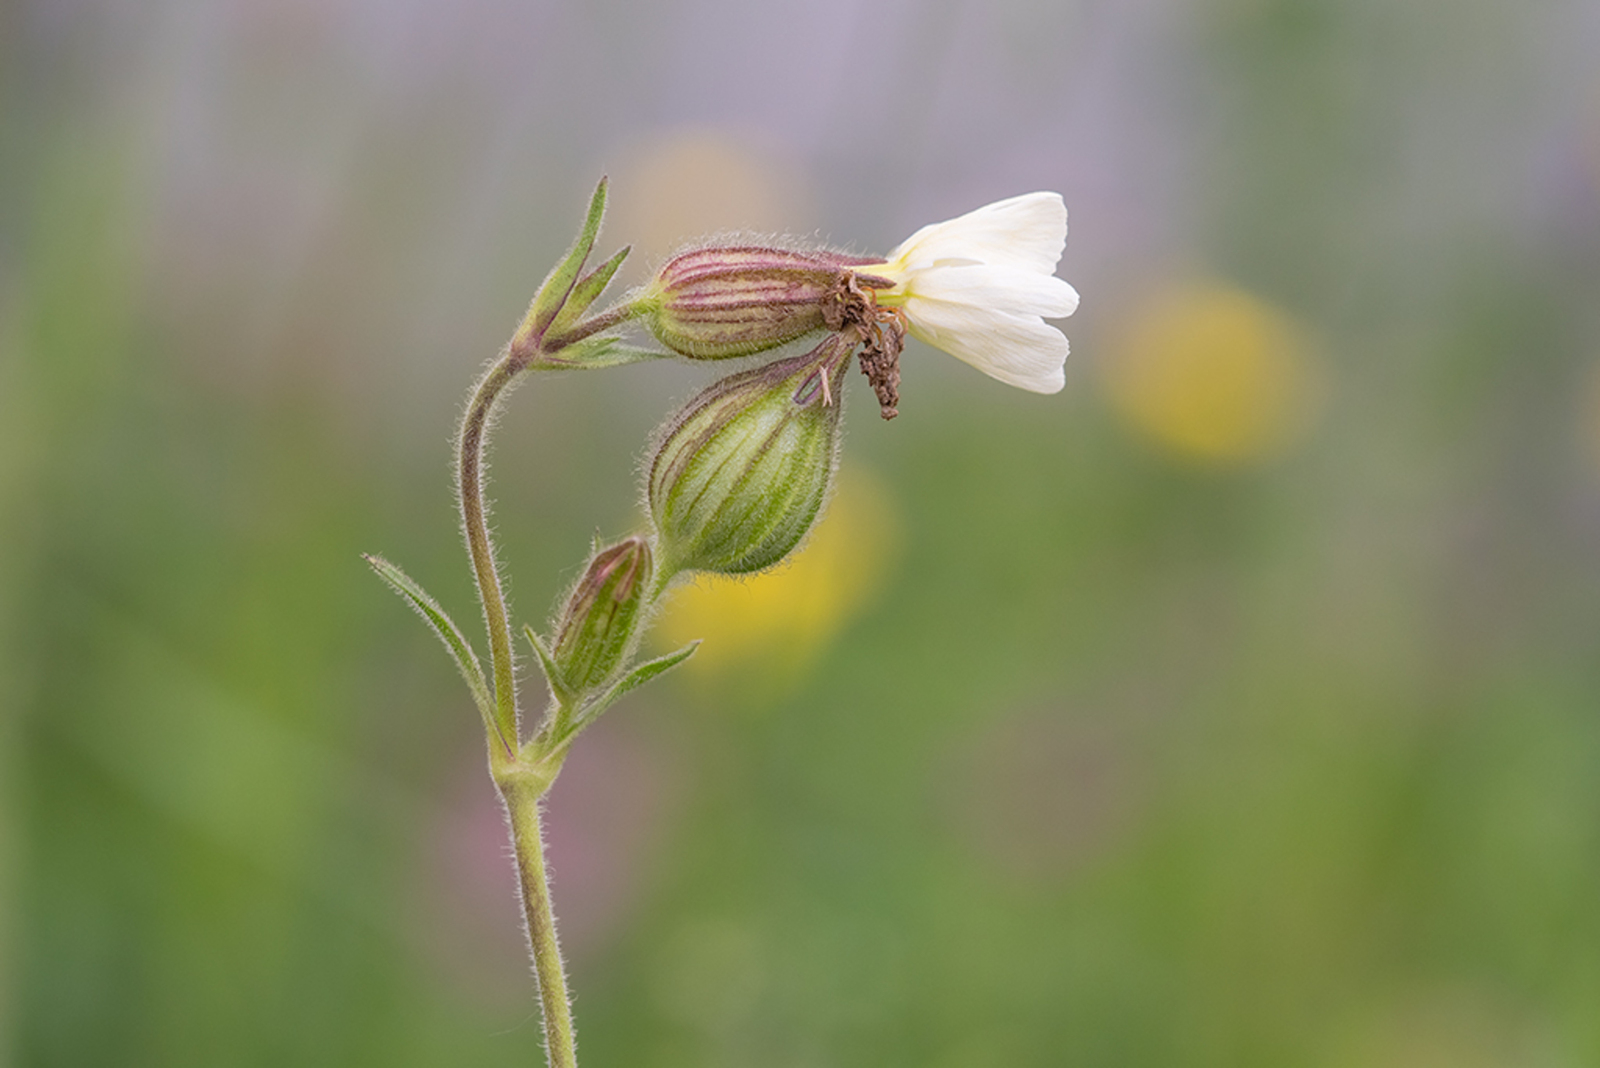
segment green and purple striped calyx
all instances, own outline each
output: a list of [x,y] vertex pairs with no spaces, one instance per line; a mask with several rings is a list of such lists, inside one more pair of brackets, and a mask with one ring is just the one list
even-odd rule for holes
[[683,570],[745,575],[774,566],[800,544],[819,516],[831,487],[836,462],[842,380],[855,340],[835,332],[812,351],[727,377],[695,397],[664,426],[648,470],[648,503],[658,535],[658,565],[666,577]]
[[756,246],[707,247],[682,253],[667,262],[649,284],[635,296],[635,302],[656,338],[671,351],[695,359],[720,359],[744,356],[776,347],[823,328],[837,329],[845,317],[844,307],[855,298],[849,283],[852,267],[870,261],[824,250],[808,251]]

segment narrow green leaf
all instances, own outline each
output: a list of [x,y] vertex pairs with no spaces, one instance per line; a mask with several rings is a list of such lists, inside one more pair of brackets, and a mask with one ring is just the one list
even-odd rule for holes
[[613,690],[615,697],[620,697],[641,685],[661,675],[689,659],[697,650],[701,640],[697,639],[673,652],[646,662],[635,667]]
[[568,298],[594,245],[603,218],[607,194],[607,179],[602,178],[593,194],[582,231],[565,257],[546,279],[534,299],[517,335],[518,340],[536,339],[541,337],[561,310]]
[[528,625],[524,625],[523,629],[539,660],[551,691],[557,702],[564,707],[569,704],[571,694],[554,659],[553,654],[541,637]]
[[411,604],[431,627],[453,657],[491,731],[495,730],[493,715],[494,705],[479,660],[468,641],[438,603],[396,565],[379,556],[363,553],[363,558],[383,580]]
[[685,661],[694,653],[700,644],[699,639],[674,652],[636,666],[615,683],[602,695],[584,707],[572,721],[558,725],[552,737],[538,740],[539,747],[534,759],[547,759],[568,749],[577,736],[613,704],[628,693]]
[[628,693],[686,661],[697,649],[701,643],[698,639],[673,652],[637,665],[614,684],[606,693],[583,712],[578,727],[585,726],[611,705]]

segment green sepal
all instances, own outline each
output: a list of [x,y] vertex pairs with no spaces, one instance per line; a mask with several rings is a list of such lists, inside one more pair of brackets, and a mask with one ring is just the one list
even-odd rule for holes
[[524,625],[523,630],[540,663],[552,695],[558,704],[564,708],[570,705],[571,694],[555,661],[552,651],[544,641],[530,625]]
[[587,370],[614,367],[656,359],[668,358],[669,354],[634,346],[614,336],[594,336],[562,348],[553,356],[541,355],[532,366],[542,370]]
[[442,608],[424,589],[397,566],[383,558],[372,554],[363,554],[363,558],[383,580],[411,604],[430,626],[451,654],[491,732],[497,733],[494,712],[494,703],[479,661],[469,642]]
[[605,209],[608,181],[602,177],[592,197],[585,222],[578,238],[565,257],[549,274],[530,305],[529,310],[515,336],[514,344],[540,339],[564,305],[571,293],[597,237]]
[[576,325],[578,320],[604,291],[610,283],[623,262],[631,251],[631,246],[625,246],[605,262],[577,282],[573,287],[570,294],[545,333],[557,339],[564,333]]

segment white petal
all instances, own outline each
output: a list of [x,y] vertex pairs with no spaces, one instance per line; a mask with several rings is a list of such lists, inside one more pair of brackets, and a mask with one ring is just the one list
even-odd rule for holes
[[1039,393],[1056,393],[1064,387],[1064,363],[1070,349],[1066,336],[1037,317],[1006,314],[967,304],[912,299],[904,306],[912,334],[1005,383]]
[[940,266],[913,273],[906,281],[906,290],[912,297],[924,300],[970,305],[1005,314],[1059,318],[1072,315],[1078,305],[1078,294],[1069,284],[1051,274],[1009,268],[981,265],[977,266]]
[[1035,192],[990,204],[957,218],[923,227],[900,245],[887,258],[888,263],[903,263],[906,270],[914,270],[943,261],[974,261],[1050,274],[1061,257],[1067,234],[1067,211],[1059,193]]

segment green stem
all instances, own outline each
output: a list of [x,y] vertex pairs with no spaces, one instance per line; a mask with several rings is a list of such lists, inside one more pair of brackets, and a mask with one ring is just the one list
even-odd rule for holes
[[529,941],[539,986],[549,1068],[576,1068],[573,1025],[563,966],[556,937],[540,827],[539,801],[552,783],[560,762],[521,751],[511,633],[488,524],[484,494],[486,439],[498,401],[529,364],[532,355],[508,349],[477,383],[462,423],[459,442],[458,490],[464,532],[488,632],[493,675],[494,725],[489,737],[491,771],[510,818]]
[[510,817],[528,938],[535,964],[543,1014],[547,1057],[550,1068],[576,1068],[574,1032],[564,968],[558,943],[544,858],[539,803],[551,780],[547,775],[534,774],[524,765],[514,772],[497,776],[497,784]]
[[500,743],[506,755],[515,757],[519,735],[511,634],[492,541],[488,529],[484,495],[486,436],[499,397],[526,366],[525,358],[507,351],[479,380],[462,423],[459,442],[458,490],[465,537],[484,614],[491,654],[496,725]]
[[646,311],[646,306],[636,301],[629,301],[592,316],[566,333],[554,338],[546,338],[543,347],[548,351],[554,353],[583,339],[639,316]]

